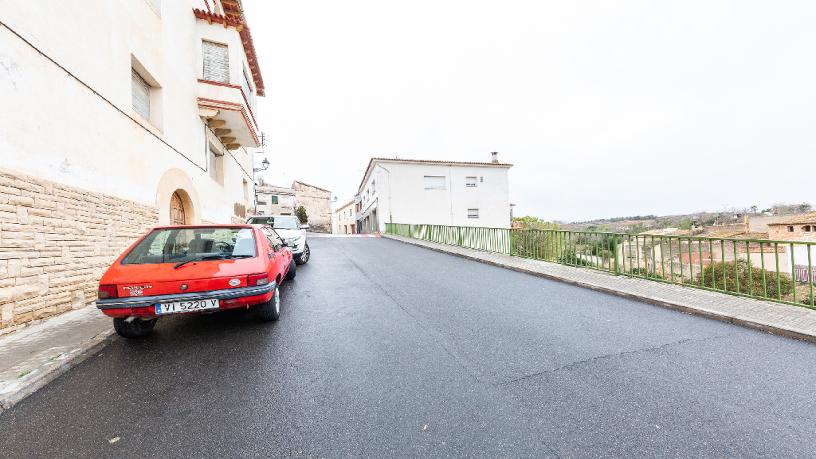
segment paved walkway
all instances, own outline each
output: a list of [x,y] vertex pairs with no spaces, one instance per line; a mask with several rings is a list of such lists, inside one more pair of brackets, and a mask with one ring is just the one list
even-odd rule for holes
[[111,320],[101,314],[95,306],[87,306],[21,329],[12,333],[0,335],[0,412],[10,407],[83,360],[92,350],[103,345],[113,334]]
[[592,289],[712,318],[798,339],[816,342],[816,311],[809,309],[725,294],[623,276],[615,276],[606,273],[546,262],[452,246],[398,236],[384,235],[384,237],[498,266],[503,267]]

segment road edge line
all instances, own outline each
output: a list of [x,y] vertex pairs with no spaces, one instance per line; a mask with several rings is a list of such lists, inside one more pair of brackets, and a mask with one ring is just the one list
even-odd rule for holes
[[740,318],[729,315],[651,297],[621,291],[567,278],[481,258],[464,253],[458,253],[439,247],[430,246],[404,238],[399,238],[383,234],[383,238],[459,257],[489,265],[539,277],[591,290],[641,302],[652,305],[685,313],[732,324],[768,333],[774,335],[812,343],[816,343],[816,336],[773,325]]

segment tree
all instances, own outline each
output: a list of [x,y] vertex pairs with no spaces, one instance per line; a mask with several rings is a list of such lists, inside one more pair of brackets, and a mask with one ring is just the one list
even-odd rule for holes
[[525,216],[523,217],[514,217],[513,220],[514,223],[520,224],[523,229],[557,229],[560,227],[556,224],[551,222],[544,221],[537,217],[531,216]]
[[296,209],[295,213],[301,224],[306,224],[308,221],[308,216],[306,210],[304,206],[300,206]]

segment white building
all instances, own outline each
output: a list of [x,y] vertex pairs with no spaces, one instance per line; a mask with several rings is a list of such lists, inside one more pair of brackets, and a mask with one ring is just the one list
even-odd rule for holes
[[513,165],[499,162],[496,153],[492,153],[492,162],[471,162],[374,158],[370,161],[358,190],[358,229],[361,233],[384,232],[386,223],[429,224],[509,228],[511,221],[508,172]]
[[263,95],[264,88],[250,32],[239,0],[148,0],[28,1],[0,0],[0,116],[0,251],[0,328],[13,326],[90,303],[95,299],[97,278],[115,256],[146,229],[157,224],[242,221],[253,200],[252,156],[246,149],[260,146],[254,98]]
[[296,205],[295,190],[291,188],[262,184],[256,187],[256,210],[255,215],[294,215]]
[[336,208],[333,213],[333,228],[332,232],[336,234],[356,234],[357,230],[355,200],[352,200]]

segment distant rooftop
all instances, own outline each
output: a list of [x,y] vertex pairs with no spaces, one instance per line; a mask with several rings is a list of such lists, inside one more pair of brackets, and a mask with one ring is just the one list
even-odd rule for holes
[[803,224],[812,224],[816,223],[816,212],[809,212],[809,213],[787,216],[789,217],[782,218],[774,222],[769,222],[767,226],[778,225]]

